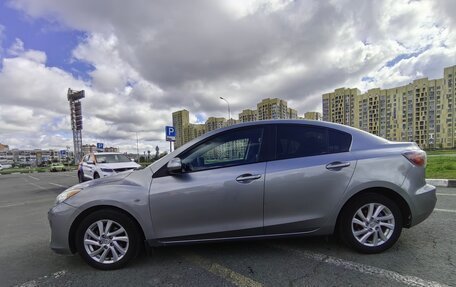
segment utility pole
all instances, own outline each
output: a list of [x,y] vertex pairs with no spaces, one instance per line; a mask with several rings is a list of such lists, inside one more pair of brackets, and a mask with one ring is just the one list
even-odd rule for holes
[[225,101],[227,103],[228,107],[228,120],[229,122],[231,118],[230,105],[227,99],[223,98],[224,97],[219,97],[220,99]]
[[139,163],[139,145],[138,132],[136,132],[137,147],[137,159]]

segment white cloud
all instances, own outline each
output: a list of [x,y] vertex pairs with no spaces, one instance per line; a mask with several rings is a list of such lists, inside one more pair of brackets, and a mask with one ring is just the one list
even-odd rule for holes
[[[85,89],[87,97],[83,101],[84,123],[84,137],[92,141],[103,140],[135,151],[136,131],[143,142],[142,148],[151,148],[157,144],[167,146],[162,140],[163,126],[171,123],[171,111],[183,108],[189,109],[195,121],[208,116],[226,116],[226,104],[219,100],[220,95],[230,100],[233,116],[245,108],[254,108],[257,102],[266,97],[278,97],[286,99],[301,113],[321,108],[321,94],[342,86],[357,87],[363,90],[378,86],[385,87],[404,84],[419,76],[441,77],[443,67],[456,64],[456,42],[454,1],[399,1],[395,0],[379,1],[349,0],[317,1],[258,0],[236,1],[199,0],[188,2],[133,0],[127,4],[123,1],[102,1],[12,0],[10,5],[32,17],[47,19],[74,29],[85,31],[87,36],[72,53],[74,61],[84,61],[93,66],[90,82],[84,82],[58,68],[46,66],[46,53],[26,49],[27,44],[18,39],[10,51],[10,57],[3,60],[3,69],[0,74],[1,110],[13,107],[31,110],[37,118],[36,133],[46,134],[42,141],[51,145],[68,135],[66,88]],[[0,131],[11,133],[16,125],[8,122]],[[363,82],[362,77],[371,77],[373,81]]]

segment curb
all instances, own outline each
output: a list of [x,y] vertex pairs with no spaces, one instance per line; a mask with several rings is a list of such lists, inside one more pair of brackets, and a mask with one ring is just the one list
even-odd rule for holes
[[426,179],[426,183],[433,185],[437,187],[456,187],[456,180],[452,179]]

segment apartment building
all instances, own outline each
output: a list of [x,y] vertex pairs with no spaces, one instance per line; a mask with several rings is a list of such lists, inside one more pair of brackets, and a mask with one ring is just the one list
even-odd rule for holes
[[307,112],[303,115],[305,116],[301,119],[314,120],[316,120],[321,121],[322,119],[322,114],[318,112]]
[[255,110],[249,109],[245,109],[240,113],[239,114],[239,121],[242,122],[247,122],[256,121],[257,119],[257,111]]
[[456,66],[444,68],[444,77],[440,79],[431,79],[425,78],[417,79],[406,85],[388,89],[375,88],[362,93],[357,89],[340,88],[331,93],[322,94],[323,114],[323,120],[352,126],[394,141],[401,141],[416,142],[421,148],[455,148],[455,88]]
[[[236,124],[242,122],[247,122],[259,120],[276,119],[298,119],[298,113],[296,109],[288,108],[287,101],[276,98],[273,99],[267,98],[257,104],[257,109],[244,109],[239,115],[239,120],[231,119],[228,120],[222,117],[209,117],[204,124],[194,124],[189,122],[189,112],[185,109],[172,113],[173,125],[176,130],[176,140],[174,144],[175,148],[177,148],[189,141],[205,133],[219,128]],[[318,115],[314,117],[318,119]]]
[[189,124],[189,111],[184,109],[183,110],[177,111],[172,113],[173,126],[174,126],[176,133],[176,140],[174,144],[176,149],[177,148],[181,146],[187,141],[183,140],[189,137],[184,137],[184,130]]

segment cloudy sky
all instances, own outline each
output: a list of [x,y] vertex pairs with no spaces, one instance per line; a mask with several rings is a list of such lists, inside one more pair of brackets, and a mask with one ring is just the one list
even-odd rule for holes
[[171,112],[185,107],[190,111],[194,122],[203,121],[209,116],[227,116],[226,103],[220,100],[220,95],[231,102],[232,115],[237,115],[243,108],[253,108],[262,98],[275,97],[286,99],[291,107],[297,108],[300,115],[307,111],[321,110],[321,94],[339,87],[358,87],[363,91],[376,86],[385,88],[405,84],[418,77],[441,78],[445,66],[456,65],[456,0],[420,1],[387,0],[383,1],[356,0],[310,1],[269,0],[182,1],[118,0],[1,0],[0,5],[0,143],[9,144],[11,148],[64,148],[73,144],[69,120],[69,109],[66,94],[68,88],[87,91],[83,106],[84,124],[83,143],[103,142],[107,145],[119,147],[123,151],[136,151],[136,132],[140,142],[140,153],[157,145],[164,151],[168,146],[164,139],[164,126],[172,124]]

